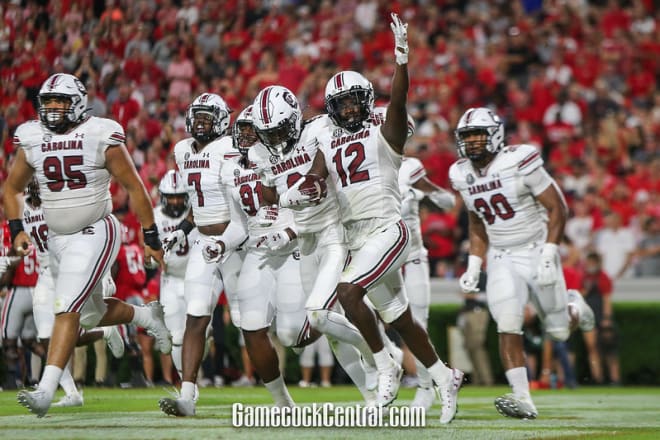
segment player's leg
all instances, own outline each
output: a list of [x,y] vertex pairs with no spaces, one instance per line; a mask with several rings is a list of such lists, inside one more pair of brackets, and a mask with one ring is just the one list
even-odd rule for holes
[[182,352],[183,336],[185,331],[186,313],[186,307],[184,297],[184,279],[177,277],[168,276],[167,274],[162,274],[161,278],[160,301],[163,307],[164,317],[165,324],[170,331],[172,336],[172,351],[171,353],[172,361],[180,377],[183,377],[182,366]]
[[8,292],[2,307],[2,315],[0,319],[0,326],[2,330],[2,344],[5,357],[5,362],[7,369],[5,382],[2,386],[6,389],[18,389],[19,360],[18,341],[25,317],[25,312],[31,310],[31,299],[26,294],[25,288],[11,287]]
[[[519,418],[536,418],[537,412],[531,398],[524,356],[522,332],[524,317],[524,307],[528,299],[528,289],[523,276],[519,273],[513,260],[509,253],[491,249],[488,254],[488,274],[486,290],[489,309],[497,325],[499,340],[500,357],[507,380],[512,388],[512,393],[498,397],[495,401],[495,406],[500,413],[507,416]],[[530,258],[524,255],[516,258],[522,260]]]

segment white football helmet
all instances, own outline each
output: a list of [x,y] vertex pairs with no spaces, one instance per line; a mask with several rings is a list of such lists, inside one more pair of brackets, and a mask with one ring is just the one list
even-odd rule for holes
[[[175,170],[170,170],[162,177],[158,188],[160,195],[160,200],[163,211],[168,216],[176,218],[184,214],[189,209],[189,197],[187,191],[187,186],[182,176]],[[176,200],[172,196],[179,196]]]
[[[47,128],[56,132],[63,132],[69,129],[71,125],[79,123],[85,118],[87,110],[87,91],[85,86],[79,79],[74,76],[69,74],[58,73],[50,76],[41,86],[38,97],[39,105],[39,116],[41,121]],[[57,98],[69,100],[69,104],[68,108],[63,108],[51,107],[48,102],[50,98]]]
[[292,149],[300,137],[302,130],[302,113],[297,98],[289,89],[281,86],[269,86],[262,90],[256,97],[253,103],[252,115],[253,123],[257,137],[271,153],[281,157]]
[[485,149],[488,153],[495,154],[504,147],[505,140],[504,125],[499,116],[489,109],[484,107],[470,108],[461,116],[455,131],[455,136],[458,146],[458,152],[461,157],[466,157],[473,161],[477,161],[483,159],[485,152],[482,150],[468,154],[464,137],[467,133],[478,132],[485,132],[487,136],[485,145]]
[[254,128],[252,114],[253,105],[248,105],[239,115],[236,119],[233,126],[232,133],[233,146],[243,155],[247,155],[249,148],[256,143],[258,139]]
[[[369,118],[373,110],[374,100],[374,90],[372,85],[362,74],[352,71],[344,71],[336,74],[328,81],[325,91],[325,104],[326,110],[329,116],[336,125],[345,129],[351,132],[355,132],[359,130],[363,127],[363,123]],[[358,111],[347,113],[344,107],[353,106],[357,105]],[[352,97],[352,101],[348,99]]]
[[[231,111],[225,102],[219,95],[211,93],[203,93],[195,99],[188,109],[186,115],[186,130],[199,142],[207,143],[225,134],[230,124],[230,115]],[[211,118],[211,125],[210,129],[207,127],[203,118],[198,118],[195,122],[195,117],[199,114]]]

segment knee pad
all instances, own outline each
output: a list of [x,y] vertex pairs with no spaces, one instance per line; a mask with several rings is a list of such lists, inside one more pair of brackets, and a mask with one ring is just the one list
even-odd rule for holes
[[559,328],[557,329],[546,329],[546,332],[553,340],[558,341],[566,341],[570,335],[570,330],[567,328]]
[[172,344],[181,346],[183,342],[184,332],[184,330],[176,330],[172,332],[171,331],[172,340]]
[[291,328],[277,328],[276,334],[279,339],[281,343],[284,347],[291,347],[297,344],[298,332]]
[[207,316],[211,316],[212,312],[212,306],[205,301],[193,300],[189,302],[188,301],[186,313],[191,316],[198,317]]
[[523,316],[516,314],[501,314],[496,320],[498,329],[498,333],[515,334],[523,334],[522,328],[523,326]]
[[99,313],[94,311],[94,312],[85,313],[85,312],[81,313],[80,320],[80,326],[84,329],[88,330],[98,326],[98,324],[101,320],[104,315]]
[[328,310],[322,309],[318,309],[314,310],[307,310],[307,318],[312,328],[317,330],[322,333],[325,333],[324,328],[327,322],[328,318]]
[[389,324],[393,322],[401,316],[408,308],[408,304],[400,301],[393,301],[384,309],[378,310],[378,314],[385,323]]

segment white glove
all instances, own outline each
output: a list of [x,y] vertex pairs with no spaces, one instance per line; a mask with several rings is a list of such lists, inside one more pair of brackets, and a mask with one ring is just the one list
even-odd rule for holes
[[438,207],[446,211],[454,207],[455,205],[455,196],[451,192],[444,190],[437,190],[427,194],[428,198]]
[[395,51],[396,63],[399,65],[408,64],[408,52],[409,52],[407,36],[407,28],[408,24],[402,22],[396,13],[391,13],[392,22],[390,24],[395,40]]
[[481,267],[483,261],[480,257],[473,255],[469,255],[467,268],[465,273],[460,277],[459,282],[460,287],[462,291],[466,293],[470,293],[479,292],[478,286]]
[[180,229],[176,229],[165,236],[162,241],[165,251],[168,252],[172,250],[176,244],[184,243],[186,239],[186,235],[184,231]]
[[557,265],[558,257],[558,246],[553,243],[545,243],[543,247],[537,270],[537,283],[541,286],[549,286],[556,283],[558,279],[558,269]]
[[285,229],[261,236],[256,246],[257,248],[262,247],[266,247],[272,251],[277,251],[282,249],[290,243],[291,239]]
[[300,191],[299,187],[305,179],[301,178],[291,187],[283,194],[279,198],[279,205],[284,208],[300,208],[305,207],[311,205],[315,202],[314,198],[309,193]]
[[202,253],[203,257],[206,263],[215,263],[223,260],[225,249],[224,241],[218,240],[213,243],[203,246]]
[[260,226],[268,227],[277,220],[278,216],[278,207],[275,205],[271,206],[261,206],[255,215],[255,219]]
[[21,260],[22,257],[18,256],[2,256],[4,257],[0,257],[0,276],[13,264]]

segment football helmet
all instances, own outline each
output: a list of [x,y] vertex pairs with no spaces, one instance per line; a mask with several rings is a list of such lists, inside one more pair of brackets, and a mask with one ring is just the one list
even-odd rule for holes
[[40,190],[38,182],[36,178],[37,177],[33,177],[26,187],[25,191],[25,195],[30,199],[30,203],[35,207],[41,206]]
[[186,129],[193,137],[197,141],[203,143],[207,143],[225,134],[230,124],[230,115],[231,111],[225,102],[219,95],[211,93],[203,93],[195,99],[188,108],[186,115]]
[[[62,133],[69,129],[71,126],[80,122],[85,118],[87,110],[87,90],[83,83],[76,77],[69,74],[58,73],[50,76],[42,85],[38,94],[39,108],[39,117],[42,123],[49,129],[58,133]],[[57,104],[53,105],[52,99],[68,101],[68,105],[62,106]]]
[[250,147],[255,144],[258,140],[253,124],[252,113],[253,106],[249,104],[239,115],[236,119],[233,126],[232,133],[233,146],[244,156],[246,156]]
[[174,218],[179,217],[187,211],[189,207],[189,197],[187,191],[187,187],[181,175],[175,170],[169,170],[162,178],[158,187],[161,205],[164,213],[169,216]]
[[302,113],[297,98],[289,89],[281,86],[269,86],[262,90],[256,97],[253,103],[252,116],[254,128],[258,138],[273,155],[282,156],[292,150],[302,134]]
[[[487,108],[481,107],[479,108],[469,108],[461,117],[455,131],[455,135],[458,147],[458,152],[461,157],[466,157],[473,161],[480,161],[487,157],[488,152],[493,155],[503,148],[505,140],[504,125],[499,116]],[[484,145],[471,145],[470,152],[464,139],[466,135],[471,134],[476,132],[480,132],[485,134],[485,141]]]
[[336,125],[350,132],[357,132],[363,127],[363,123],[369,118],[373,110],[374,102],[374,90],[372,85],[362,74],[352,71],[344,71],[334,75],[327,83],[325,91],[325,104],[326,110],[329,116]]

